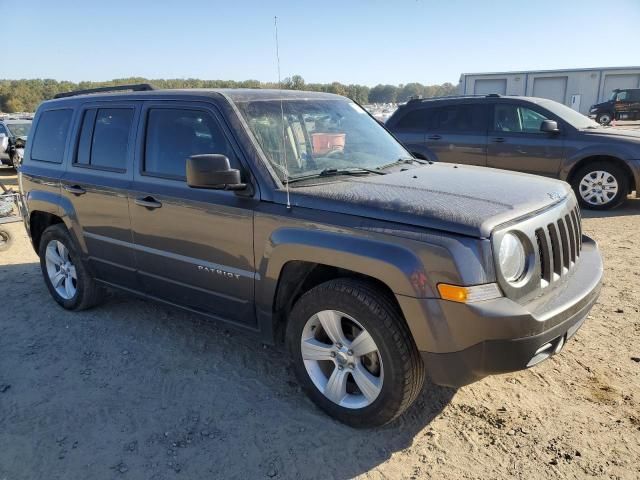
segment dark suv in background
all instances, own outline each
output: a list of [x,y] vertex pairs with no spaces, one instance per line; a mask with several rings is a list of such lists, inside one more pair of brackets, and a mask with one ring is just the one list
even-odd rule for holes
[[603,125],[607,125],[613,120],[640,120],[640,88],[632,89],[617,89],[613,91],[610,97],[607,101],[593,105],[590,109],[589,117],[595,119],[599,123]]
[[416,157],[434,161],[474,165],[513,170],[561,179],[571,184],[582,206],[595,209],[613,208],[623,202],[627,195],[640,187],[640,131],[604,128],[585,116],[561,104],[548,99],[491,94],[484,96],[465,96],[430,99],[414,99],[403,105],[387,120],[386,126]]

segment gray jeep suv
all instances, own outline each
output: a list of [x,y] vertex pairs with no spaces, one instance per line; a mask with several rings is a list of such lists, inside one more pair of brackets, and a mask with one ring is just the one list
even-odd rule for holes
[[143,84],[126,93],[70,93],[40,105],[19,175],[24,202],[24,221],[41,264],[44,280],[55,301],[70,311],[87,308],[99,302],[102,286],[114,287],[175,306],[233,326],[268,343],[285,343],[300,383],[317,406],[353,427],[381,425],[397,417],[417,398],[427,373],[435,383],[457,387],[493,374],[528,368],[559,352],[583,322],[598,296],[602,273],[601,257],[594,241],[582,234],[580,214],[573,191],[563,182],[518,173],[416,160],[359,105],[337,95],[296,91],[248,90],[155,90]]
[[561,104],[548,99],[490,94],[481,96],[453,97],[434,99],[415,99],[400,107],[386,122],[386,127],[417,157],[435,161],[485,166],[542,175],[567,181],[571,184],[582,207],[596,209],[608,209],[617,206],[634,190],[640,195],[640,131],[605,128],[581,114]]

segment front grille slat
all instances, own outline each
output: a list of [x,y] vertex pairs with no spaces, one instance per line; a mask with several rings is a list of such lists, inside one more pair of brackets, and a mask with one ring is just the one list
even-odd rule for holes
[[544,229],[538,228],[535,233],[539,256],[539,260],[541,272],[541,278],[547,282],[550,283],[552,279],[553,262],[552,257],[551,246],[550,248],[551,243]]
[[577,254],[577,235],[575,231],[569,214],[567,214],[564,219],[566,224],[569,236],[569,240],[570,254],[571,262],[575,263]]
[[568,270],[570,267],[570,249],[569,245],[568,232],[565,223],[561,217],[557,222],[559,232],[561,247],[563,262],[563,266]]
[[581,251],[582,245],[582,238],[580,226],[576,216],[575,210],[573,210],[570,215],[571,215],[571,219],[574,231],[576,235],[576,257],[579,257]]
[[560,276],[562,272],[562,250],[557,228],[556,224],[549,224],[547,227],[551,244],[552,258],[553,262],[553,270],[554,274]]

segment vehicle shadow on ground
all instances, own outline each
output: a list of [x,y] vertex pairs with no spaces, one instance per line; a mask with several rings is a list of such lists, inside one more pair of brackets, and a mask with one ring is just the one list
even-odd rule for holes
[[582,218],[603,218],[618,217],[634,215],[640,215],[640,198],[629,197],[623,204],[618,207],[611,210],[590,210],[586,208],[581,209]]
[[351,478],[367,472],[413,444],[414,438],[448,406],[456,391],[427,383],[414,405],[401,418],[379,429],[356,430],[338,423],[319,411],[306,397],[297,384],[282,349],[263,346],[257,339],[177,309],[117,292],[109,292],[104,305],[82,312],[65,312],[48,296],[37,262],[3,266],[0,253],[0,284],[12,284],[0,317],[1,384],[12,386],[0,395],[4,412],[0,417],[0,465],[0,478],[31,478],[63,472],[67,478],[112,478],[116,470],[126,468],[131,478],[158,478],[181,471],[184,478]]

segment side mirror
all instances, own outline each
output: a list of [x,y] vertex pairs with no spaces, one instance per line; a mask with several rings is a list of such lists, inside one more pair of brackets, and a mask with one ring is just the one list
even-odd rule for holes
[[247,188],[247,185],[241,182],[241,177],[239,169],[231,169],[229,160],[226,156],[218,154],[203,154],[201,155],[194,155],[187,159],[186,168],[187,183],[190,187],[195,188],[215,189],[224,190],[243,190]]
[[5,133],[0,133],[0,153],[4,153],[7,151],[8,147],[8,138]]
[[16,139],[15,143],[15,147],[18,148],[25,148],[26,144],[26,142],[24,138],[20,137]]
[[541,124],[540,130],[543,132],[548,133],[559,133],[560,130],[559,130],[557,122],[552,120],[544,120]]

